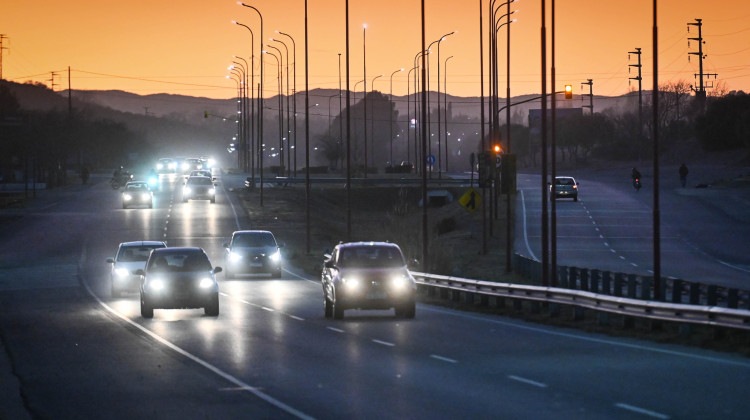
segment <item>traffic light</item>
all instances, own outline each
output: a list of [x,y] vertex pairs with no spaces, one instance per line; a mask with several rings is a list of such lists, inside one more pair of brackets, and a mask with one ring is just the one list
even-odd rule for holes
[[501,153],[502,149],[500,145],[499,144],[495,144],[493,147],[493,149],[494,153],[498,154]]
[[573,95],[572,90],[572,85],[565,85],[565,90],[564,88],[565,95],[565,99],[572,99]]

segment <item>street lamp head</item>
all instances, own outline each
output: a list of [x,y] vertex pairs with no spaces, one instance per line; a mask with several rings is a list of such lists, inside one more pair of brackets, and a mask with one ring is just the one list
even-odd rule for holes
[[363,28],[366,29],[367,29],[368,25],[365,23],[364,25],[363,23]]

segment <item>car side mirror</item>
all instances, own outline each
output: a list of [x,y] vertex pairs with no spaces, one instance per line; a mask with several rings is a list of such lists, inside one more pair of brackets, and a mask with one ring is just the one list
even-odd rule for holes
[[334,266],[334,261],[330,258],[324,261],[324,266],[327,268],[333,268]]
[[145,275],[145,273],[143,269],[138,269],[133,272],[134,275],[143,276]]
[[219,273],[223,271],[222,267],[218,266],[216,267],[214,267],[213,272],[214,274]]
[[104,261],[107,263],[113,264],[115,262],[113,258],[108,258]]
[[407,267],[410,269],[417,269],[420,267],[420,263],[418,259],[414,258],[408,261]]

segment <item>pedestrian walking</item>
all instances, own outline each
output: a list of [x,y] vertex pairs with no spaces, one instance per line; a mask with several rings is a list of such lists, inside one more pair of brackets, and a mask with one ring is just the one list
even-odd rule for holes
[[685,163],[682,163],[679,169],[679,173],[681,184],[681,185],[684,189],[686,186],[687,180],[687,176],[689,172],[689,171]]

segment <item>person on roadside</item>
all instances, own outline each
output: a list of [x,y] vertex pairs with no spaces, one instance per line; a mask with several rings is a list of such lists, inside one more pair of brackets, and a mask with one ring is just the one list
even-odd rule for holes
[[681,185],[684,189],[686,186],[687,180],[687,176],[689,172],[689,171],[685,163],[682,163],[679,169],[679,173],[681,184]]

